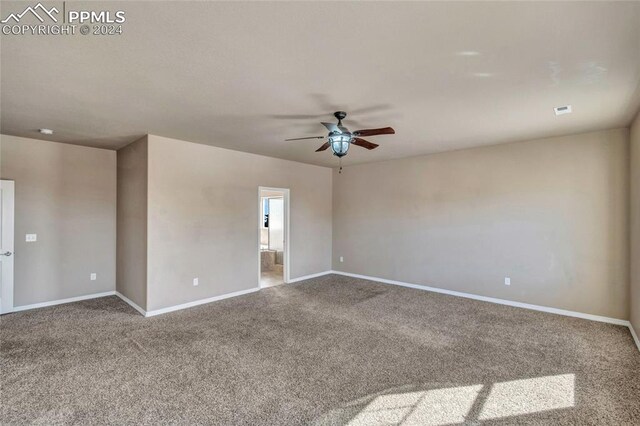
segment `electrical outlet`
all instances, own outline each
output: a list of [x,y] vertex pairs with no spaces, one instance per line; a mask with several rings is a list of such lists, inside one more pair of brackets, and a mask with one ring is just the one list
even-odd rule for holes
[[26,242],[36,242],[37,240],[37,234],[26,234],[25,239]]
[[505,285],[510,286],[511,284],[511,282],[510,277],[505,277],[504,282]]
[[344,257],[342,256],[340,256],[340,262],[344,262]]
[[199,278],[194,278],[193,281],[193,286],[198,286],[199,284]]
[[95,273],[91,273],[90,276],[90,280],[95,281],[97,278],[97,274]]

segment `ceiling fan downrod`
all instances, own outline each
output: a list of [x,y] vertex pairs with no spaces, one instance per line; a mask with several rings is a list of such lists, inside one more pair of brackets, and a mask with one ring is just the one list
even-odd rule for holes
[[340,129],[342,126],[342,119],[346,118],[347,114],[346,112],[342,111],[337,111],[335,112],[334,113],[334,117],[339,120],[338,121],[337,125]]

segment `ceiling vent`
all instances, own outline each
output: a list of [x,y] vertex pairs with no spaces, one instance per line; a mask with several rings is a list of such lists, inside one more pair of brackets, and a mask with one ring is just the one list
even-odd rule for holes
[[555,107],[554,110],[556,116],[572,113],[572,106],[570,105],[567,105],[563,106]]

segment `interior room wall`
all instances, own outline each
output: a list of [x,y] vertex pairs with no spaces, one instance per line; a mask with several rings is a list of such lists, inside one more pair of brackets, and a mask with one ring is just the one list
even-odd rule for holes
[[[153,310],[258,287],[259,197],[258,186],[290,188],[290,279],[331,270],[332,224],[332,170],[327,168],[149,135],[148,144],[149,154],[148,191],[148,309]],[[192,286],[193,278],[199,278],[199,286]]]
[[148,138],[146,136],[121,149],[117,153],[117,266],[116,271],[117,281],[116,290],[143,309],[147,309],[147,184]]
[[630,169],[631,167],[630,192],[631,243],[630,262],[631,267],[630,288],[630,301],[631,307],[630,320],[636,333],[640,333],[640,110],[632,124],[630,134]]
[[[115,290],[116,236],[116,155],[114,151],[1,135],[0,140],[0,172],[2,179],[15,180],[15,252],[14,303],[16,307],[105,292]],[[37,234],[37,242],[25,242],[25,234]],[[89,280],[91,273],[97,273],[96,281]]]
[[[333,269],[342,271],[509,300],[623,319],[629,318],[629,129],[613,130],[492,146],[346,167],[341,175],[334,171],[333,189]],[[511,277],[511,286],[504,285],[505,277]]]

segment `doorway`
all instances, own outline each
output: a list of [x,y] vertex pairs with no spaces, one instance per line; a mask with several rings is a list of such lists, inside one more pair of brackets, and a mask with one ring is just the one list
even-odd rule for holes
[[259,271],[259,286],[263,288],[272,287],[288,282],[289,278],[289,189],[281,188],[259,187],[259,242],[258,247]]
[[14,269],[14,181],[0,180],[0,314],[8,313],[13,311]]

